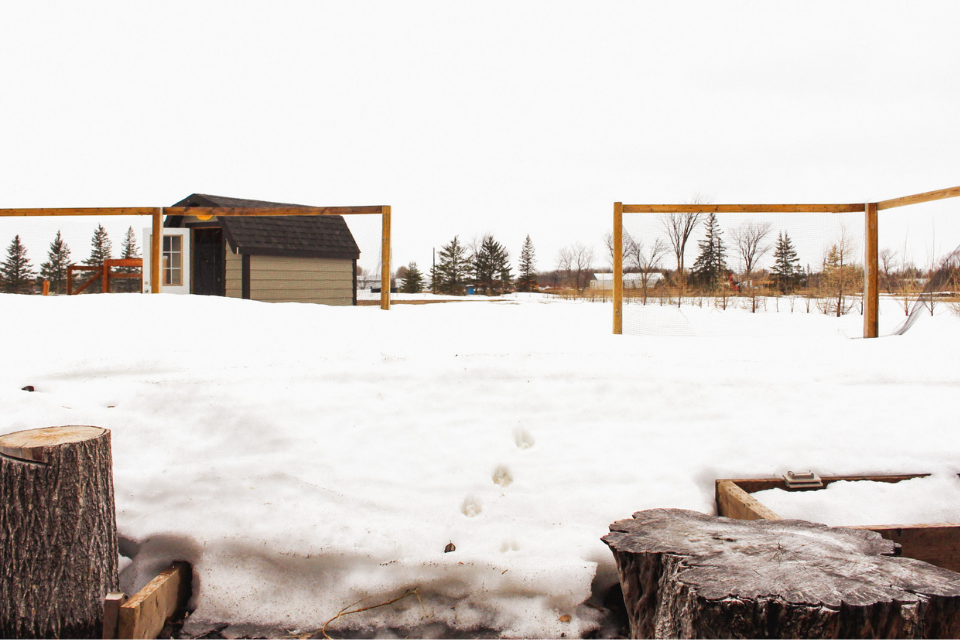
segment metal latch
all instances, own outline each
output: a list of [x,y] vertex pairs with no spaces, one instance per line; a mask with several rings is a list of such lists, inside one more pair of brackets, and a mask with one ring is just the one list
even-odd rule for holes
[[820,477],[812,471],[805,471],[799,472],[789,471],[782,476],[786,483],[787,489],[819,489],[825,487]]

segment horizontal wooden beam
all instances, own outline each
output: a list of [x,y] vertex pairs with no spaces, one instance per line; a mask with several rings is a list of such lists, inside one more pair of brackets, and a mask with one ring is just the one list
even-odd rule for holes
[[[269,216],[383,214],[384,206],[374,206],[294,207],[283,206],[265,207],[164,207],[165,215],[190,216]],[[51,216],[129,216],[154,215],[159,207],[88,207],[86,208],[32,208],[0,209],[0,217]]]
[[951,188],[934,191],[882,201],[876,204],[879,211],[881,210],[921,203],[960,196],[960,186]]
[[0,217],[39,216],[127,216],[152,215],[157,211],[157,207],[88,207],[86,208],[28,208],[0,209]]
[[321,215],[383,214],[384,206],[345,206],[323,207],[288,207],[278,206],[276,207],[164,207],[165,215],[186,216],[280,216]]
[[632,205],[624,204],[622,208],[623,213],[856,213],[865,211],[865,204],[858,204],[690,204],[662,205],[636,204]]

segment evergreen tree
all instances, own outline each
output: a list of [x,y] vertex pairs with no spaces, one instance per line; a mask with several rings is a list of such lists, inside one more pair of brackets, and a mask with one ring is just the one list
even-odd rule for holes
[[83,263],[91,266],[101,266],[106,259],[112,259],[112,242],[109,238],[107,231],[99,223],[91,239],[91,253],[89,258]]
[[483,239],[479,248],[471,259],[473,272],[475,277],[476,285],[486,294],[499,294],[507,288],[512,278],[508,261],[508,253],[504,246],[488,234]]
[[519,271],[517,282],[517,289],[520,291],[532,291],[536,289],[537,285],[537,280],[535,250],[528,234],[521,250],[518,267]]
[[416,262],[411,262],[406,268],[406,272],[403,278],[402,284],[400,288],[400,292],[405,293],[420,293],[423,289],[423,275],[417,266]]
[[[131,225],[127,231],[124,238],[121,249],[121,259],[136,259],[141,257],[137,243],[136,235]],[[135,292],[140,290],[140,283],[134,277],[129,279],[118,279],[115,285],[117,290],[123,292]],[[120,273],[135,274],[140,273],[141,269],[137,267],[120,267],[116,270]]]
[[436,270],[434,285],[435,290],[440,293],[463,295],[467,279],[470,275],[470,267],[464,246],[460,242],[456,235],[451,242],[441,248],[439,256],[440,260]]
[[3,291],[7,293],[24,294],[32,293],[35,285],[36,275],[26,254],[26,249],[17,235],[8,247],[6,260],[0,264],[0,283],[2,283]]
[[[83,263],[90,266],[101,266],[108,259],[112,259],[112,243],[106,230],[99,223],[91,239],[91,253],[89,258]],[[86,289],[92,293],[102,292],[102,282],[99,279]]]
[[61,236],[60,230],[50,245],[48,251],[47,261],[41,264],[40,277],[50,282],[51,291],[61,294],[66,292],[67,268],[70,263],[70,249]]
[[787,232],[781,232],[778,237],[774,252],[774,264],[771,271],[780,292],[787,293],[795,287],[799,279],[801,272],[795,248]]
[[706,237],[698,243],[700,252],[693,269],[693,275],[696,282],[705,288],[712,289],[724,282],[728,271],[725,259],[726,249],[722,239],[722,232],[717,221],[715,214],[711,213],[706,222]]

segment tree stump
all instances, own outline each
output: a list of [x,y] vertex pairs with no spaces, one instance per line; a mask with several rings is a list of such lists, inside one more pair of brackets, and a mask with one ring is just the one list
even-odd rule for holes
[[656,509],[634,513],[633,518],[610,525],[611,533],[603,537],[615,556],[633,638],[797,637],[802,638],[893,638],[960,637],[960,574],[917,560],[895,557],[896,545],[872,531],[830,527],[799,520],[743,521],[708,516],[688,510]]
[[92,426],[67,426],[29,430],[0,436],[0,637],[92,638],[101,636],[104,596],[118,587],[118,547],[109,431]]

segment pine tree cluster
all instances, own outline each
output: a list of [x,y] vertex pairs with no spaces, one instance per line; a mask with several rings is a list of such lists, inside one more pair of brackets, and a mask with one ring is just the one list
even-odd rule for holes
[[[40,266],[39,275],[35,270],[19,235],[15,236],[8,247],[4,261],[0,265],[0,291],[7,293],[30,294],[40,292],[43,280],[49,282],[50,292],[56,294],[65,294],[67,290],[67,273],[71,260],[71,252],[59,229],[48,249],[47,258]],[[112,243],[107,232],[102,225],[98,225],[91,239],[91,254],[83,263],[90,266],[101,266],[105,260],[112,258]],[[135,234],[131,226],[127,231],[123,243],[122,258],[140,258]],[[118,280],[115,284],[116,291],[139,291],[138,280],[131,278]],[[124,267],[117,270],[122,273],[138,273],[138,267]],[[85,291],[100,291],[101,284],[98,280]]]
[[[437,264],[430,270],[431,291],[438,294],[463,295],[471,284],[479,294],[498,295],[514,290],[514,278],[507,248],[490,234],[476,242],[472,253],[456,236],[439,250]],[[517,290],[529,291],[536,288],[535,254],[533,246],[528,235],[521,251],[520,266],[520,276],[516,283]]]

